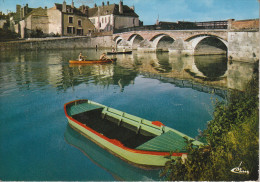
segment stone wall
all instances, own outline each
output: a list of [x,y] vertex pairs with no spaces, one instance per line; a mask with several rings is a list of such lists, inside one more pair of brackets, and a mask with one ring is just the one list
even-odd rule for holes
[[43,31],[44,34],[48,34],[49,32],[49,25],[48,16],[36,16],[32,15],[31,18],[31,25],[30,29],[35,31],[36,30],[38,29]]
[[115,29],[119,29],[123,28],[132,27],[139,26],[139,18],[134,17],[122,16],[114,16],[114,27]]
[[62,14],[59,10],[53,9],[48,9],[47,12],[47,14],[49,18],[49,33],[52,34],[57,34],[62,35]]
[[228,35],[228,45],[229,43],[228,50],[228,56],[230,60],[237,60],[241,61],[254,62],[258,60],[259,60],[259,53],[260,45],[259,47],[260,40],[259,35],[259,31],[255,32],[239,32],[235,31],[233,32],[229,32]]
[[111,48],[113,45],[113,41],[112,36],[104,36],[100,37],[92,37],[94,38],[88,37],[69,37],[51,38],[41,39],[39,38],[31,39],[20,41],[4,42],[0,43],[0,51],[13,50],[39,50],[43,49],[47,50],[60,49],[67,49],[88,48]]

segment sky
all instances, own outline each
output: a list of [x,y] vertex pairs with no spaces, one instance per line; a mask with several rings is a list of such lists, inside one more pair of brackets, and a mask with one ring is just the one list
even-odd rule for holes
[[[183,21],[208,21],[221,20],[234,19],[238,20],[251,19],[259,18],[259,0],[123,0],[124,5],[133,6],[135,7],[135,12],[139,15],[139,19],[144,22],[144,25],[154,25],[159,17],[159,21],[166,21],[170,22]],[[46,5],[49,9],[54,6],[54,3],[58,3],[62,4],[63,0],[0,0],[0,10],[5,14],[10,11],[15,12],[16,10],[16,4],[19,4],[23,6],[27,4],[32,8],[45,7]],[[74,0],[74,5],[78,7],[83,4],[93,8],[95,2],[99,7],[104,1],[106,5],[107,0],[79,0]],[[120,0],[109,0],[110,4],[114,3],[118,4]],[[67,4],[71,4],[72,0],[66,0]]]

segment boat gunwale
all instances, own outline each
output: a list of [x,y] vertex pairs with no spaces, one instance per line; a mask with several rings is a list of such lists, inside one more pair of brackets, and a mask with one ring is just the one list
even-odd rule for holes
[[[67,106],[72,103],[74,103],[80,101],[90,101],[87,99],[78,99],[80,100],[75,100],[67,103],[64,105],[64,109],[66,117],[77,124],[91,132],[97,136],[118,147],[129,152],[143,154],[155,155],[162,156],[169,156],[171,153],[171,156],[178,157],[182,157],[180,156],[188,154],[184,152],[171,152],[173,153],[168,152],[150,151],[140,150],[129,148],[125,146],[119,141],[115,139],[111,139],[101,134],[89,127],[83,124],[70,116],[69,115],[67,112]],[[103,106],[101,103],[100,106]],[[105,105],[104,107],[106,107]]]

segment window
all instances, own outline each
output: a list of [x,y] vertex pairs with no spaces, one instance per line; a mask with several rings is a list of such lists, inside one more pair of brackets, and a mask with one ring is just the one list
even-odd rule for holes
[[72,34],[73,28],[74,27],[67,27],[67,32],[68,34]]
[[77,35],[83,35],[83,29],[77,29]]
[[75,34],[75,27],[67,27],[67,33],[70,34]]
[[78,26],[82,26],[82,21],[80,20],[78,20]]
[[69,17],[69,23],[73,23],[73,17]]

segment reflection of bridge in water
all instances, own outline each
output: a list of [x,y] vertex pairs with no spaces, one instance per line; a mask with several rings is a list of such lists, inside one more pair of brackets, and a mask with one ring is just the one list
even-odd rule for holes
[[255,71],[254,71],[257,65],[251,63],[239,62],[235,61],[231,62],[228,62],[227,57],[222,55],[194,56],[176,56],[166,53],[147,53],[135,52],[131,55],[118,56],[118,60],[117,65],[127,68],[136,70],[142,73],[148,73],[157,75],[161,75],[161,77],[165,77],[174,78],[178,80],[192,80],[193,83],[199,83],[199,85],[207,85],[210,87],[228,89],[244,90],[246,84],[252,77]]
[[145,77],[159,80],[166,83],[170,83],[175,85],[176,87],[183,88],[189,88],[202,92],[215,94],[225,99],[226,99],[228,94],[228,90],[226,89],[221,88],[217,88],[212,86],[205,85],[188,80],[181,80],[176,78],[164,77],[160,75],[156,74],[148,73],[142,73]]

